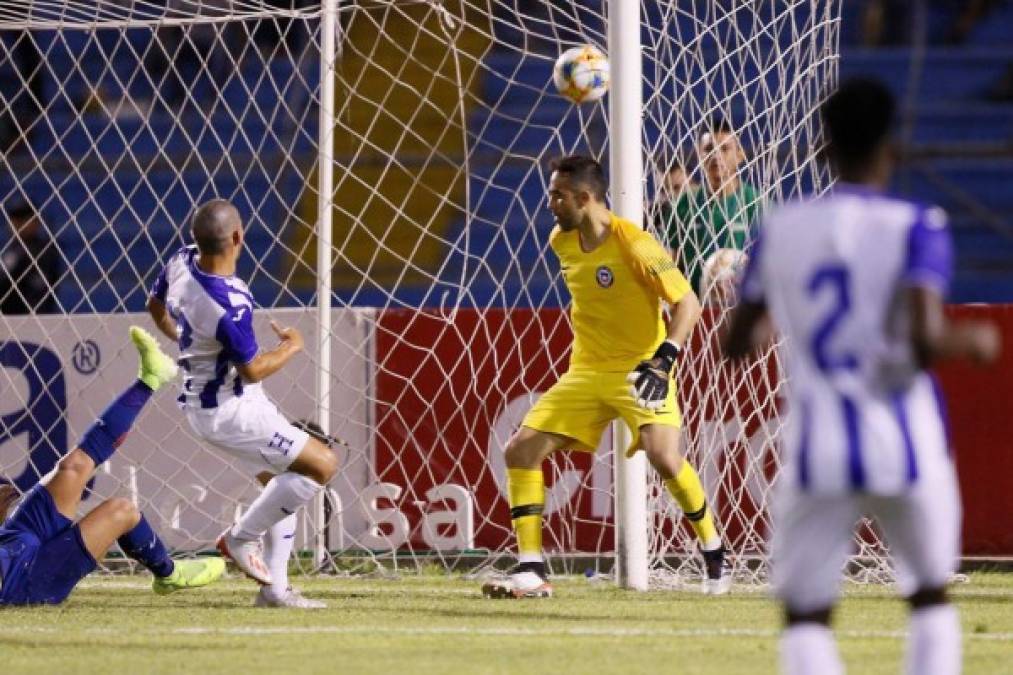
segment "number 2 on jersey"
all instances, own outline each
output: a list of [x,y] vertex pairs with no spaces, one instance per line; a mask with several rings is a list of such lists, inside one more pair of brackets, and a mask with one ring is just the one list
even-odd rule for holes
[[835,354],[831,353],[829,344],[835,331],[851,308],[850,279],[849,269],[841,265],[828,265],[817,268],[809,280],[807,287],[810,297],[815,297],[824,293],[823,289],[829,287],[834,299],[829,311],[819,323],[810,340],[812,353],[819,369],[825,372],[836,370],[852,370],[858,367],[858,359],[853,353],[845,352]]

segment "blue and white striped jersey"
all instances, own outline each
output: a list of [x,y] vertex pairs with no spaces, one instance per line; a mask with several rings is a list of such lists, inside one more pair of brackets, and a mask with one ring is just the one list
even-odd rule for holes
[[198,252],[195,246],[188,246],[175,253],[162,270],[151,293],[164,303],[177,322],[180,357],[178,361],[184,373],[183,388],[179,400],[185,407],[209,409],[217,407],[233,396],[241,395],[244,388],[258,385],[244,384],[234,365],[248,364],[257,355],[258,347],[252,323],[253,299],[246,284],[236,276],[225,277],[204,273],[196,264]]
[[917,367],[910,345],[910,313],[903,290],[912,285],[927,285],[945,294],[952,275],[952,245],[944,212],[856,186],[841,185],[827,196],[783,205],[766,215],[742,282],[743,300],[765,303],[783,340],[781,355],[788,381],[788,416],[783,441],[785,478],[804,490],[821,493],[868,492],[878,494],[901,494],[925,475],[950,462],[942,403],[933,377]]

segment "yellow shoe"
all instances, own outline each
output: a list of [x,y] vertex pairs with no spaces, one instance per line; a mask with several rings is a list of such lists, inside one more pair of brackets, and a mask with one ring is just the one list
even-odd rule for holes
[[225,561],[218,557],[209,557],[193,560],[180,560],[174,561],[174,571],[169,577],[155,577],[152,586],[155,593],[161,595],[172,593],[180,590],[205,586],[214,582],[221,578],[225,571],[226,567]]
[[130,326],[129,330],[130,338],[139,352],[140,362],[138,378],[154,391],[163,385],[172,381],[176,376],[178,369],[174,360],[162,351],[156,339],[144,329],[137,326]]

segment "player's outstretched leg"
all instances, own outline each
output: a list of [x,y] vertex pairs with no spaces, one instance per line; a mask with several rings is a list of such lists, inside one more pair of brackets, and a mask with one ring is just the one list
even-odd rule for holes
[[573,441],[563,436],[542,432],[526,427],[522,427],[508,442],[505,453],[511,521],[517,540],[519,561],[506,578],[487,581],[482,588],[483,595],[492,598],[548,598],[553,594],[542,552],[542,514],[545,500],[544,481],[541,464],[545,457]]
[[185,589],[205,586],[221,578],[225,570],[225,561],[217,557],[211,557],[194,560],[183,560],[175,561],[170,558],[164,544],[151,528],[143,514],[139,514],[138,523],[130,530],[118,538],[117,542],[125,554],[145,566],[154,576],[152,587],[155,593],[162,595]]
[[[54,472],[27,493],[16,510],[2,525],[20,546],[24,564],[15,566],[20,573],[4,579],[2,604],[56,604],[62,602],[81,579],[92,571],[114,541],[131,533],[143,520],[135,506],[127,500],[118,498],[105,501],[77,523],[73,523],[84,488],[98,465],[104,462],[115,452],[153,392],[174,377],[176,368],[172,360],[161,352],[153,338],[142,330],[131,327],[130,336],[139,352],[141,362],[139,378],[108,406],[85,434],[79,446],[61,459]],[[150,540],[157,542],[162,555],[142,555],[142,561],[164,574],[172,574],[172,564],[149,528]],[[8,487],[0,491],[0,512],[5,511],[11,500],[12,490]]]
[[[166,549],[143,516],[130,501],[118,498],[105,501],[83,518],[77,526],[86,547],[95,559],[101,558],[115,540],[125,554],[145,566],[154,576],[153,589],[158,593],[163,594],[182,589],[207,585],[221,577],[226,566],[221,558],[210,558],[199,561],[172,561]],[[127,432],[153,392],[174,379],[178,369],[173,359],[164,353],[153,336],[139,326],[130,326],[129,335],[139,355],[138,381],[132,385],[106,409],[82,440],[81,449],[95,465],[103,463],[122,442]]]
[[[255,603],[256,607],[281,607],[305,609],[322,609],[328,606],[321,601],[304,597],[299,591],[290,585],[288,575],[288,565],[292,550],[298,521],[294,513],[278,521],[269,528],[264,538],[264,557],[272,579],[272,585],[260,587]],[[268,472],[263,472],[256,477],[262,485],[266,485],[274,476]],[[308,433],[314,433],[307,428]]]
[[225,571],[225,562],[219,558],[209,558],[197,561],[172,561],[165,546],[133,503],[123,498],[114,498],[105,501],[84,517],[77,526],[83,543],[93,559],[100,560],[115,541],[126,555],[146,567],[154,576],[153,589],[156,593],[164,594],[187,588],[192,588],[206,585],[220,578]]
[[178,369],[172,359],[161,351],[157,342],[149,333],[135,326],[131,326],[129,331],[130,337],[138,351],[140,359],[138,379],[109,404],[92,426],[87,430],[78,446],[59,461],[56,471],[45,479],[45,488],[50,494],[58,511],[69,519],[75,518],[82,493],[95,468],[108,460],[122,443],[137,417],[152,396],[153,392],[174,378]]
[[337,471],[337,458],[327,447],[311,436],[285,471],[272,478],[236,524],[219,537],[217,547],[224,556],[234,561],[237,567],[247,575],[262,585],[271,585],[273,581],[271,573],[263,557],[262,537],[274,524],[295,513],[297,509],[306,504],[333,478]]
[[677,427],[651,423],[640,428],[641,440],[648,458],[663,480],[668,491],[681,508],[699,540],[706,570],[706,576],[701,587],[704,594],[721,595],[729,592],[732,584],[732,574],[726,551],[713,519],[700,478],[693,466],[681,455],[681,430]]

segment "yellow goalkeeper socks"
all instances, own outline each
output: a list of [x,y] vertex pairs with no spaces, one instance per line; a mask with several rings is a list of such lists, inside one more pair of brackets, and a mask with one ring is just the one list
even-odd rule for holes
[[532,470],[528,469],[508,468],[508,493],[512,523],[517,538],[519,557],[519,562],[533,562],[542,560],[542,513],[545,499],[544,492],[544,478],[541,469]]
[[707,505],[705,494],[698,474],[688,461],[684,461],[680,470],[676,476],[665,481],[666,488],[682,509],[701,543],[704,550],[712,550],[721,546],[721,540],[716,529],[713,518]]

